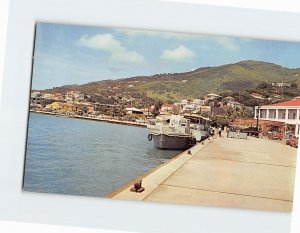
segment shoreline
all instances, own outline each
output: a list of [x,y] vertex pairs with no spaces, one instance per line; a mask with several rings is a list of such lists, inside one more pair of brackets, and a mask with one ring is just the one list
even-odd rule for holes
[[98,118],[94,117],[81,116],[77,115],[71,116],[61,114],[57,114],[52,112],[47,112],[41,111],[31,110],[29,111],[35,113],[39,114],[50,115],[60,117],[68,118],[72,118],[79,119],[96,121],[109,123],[116,124],[131,126],[146,128],[147,126],[147,124],[143,123],[132,122],[128,121],[124,121],[113,119]]

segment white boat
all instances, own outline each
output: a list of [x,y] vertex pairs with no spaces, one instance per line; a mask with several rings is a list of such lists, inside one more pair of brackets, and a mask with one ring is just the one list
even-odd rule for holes
[[199,142],[209,137],[210,133],[209,135],[210,124],[211,120],[200,115],[192,114],[194,115],[186,115],[183,117],[190,119],[191,121],[192,122],[194,121],[195,123],[191,123],[190,129],[191,127],[191,132],[192,136],[196,139],[197,142]]
[[195,137],[192,134],[190,126],[190,121],[182,116],[176,115],[172,115],[169,120],[165,119],[162,120],[158,119],[158,122],[154,125],[150,123],[147,127],[151,130],[148,136],[148,141],[154,140],[154,146],[161,149],[186,149],[190,147],[196,143]]

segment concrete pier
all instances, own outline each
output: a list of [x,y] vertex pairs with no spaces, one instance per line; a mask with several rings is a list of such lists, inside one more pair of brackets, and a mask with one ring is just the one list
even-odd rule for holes
[[136,180],[143,179],[143,187],[145,187],[145,191],[141,193],[130,192],[130,188],[134,182],[133,182],[108,196],[116,199],[139,200],[183,204],[204,205],[208,206],[238,208],[244,208],[269,211],[292,211],[297,150],[280,142],[263,139],[248,137],[248,139],[218,138],[207,140],[203,144],[199,143],[191,149],[192,155],[185,152],[163,165]]

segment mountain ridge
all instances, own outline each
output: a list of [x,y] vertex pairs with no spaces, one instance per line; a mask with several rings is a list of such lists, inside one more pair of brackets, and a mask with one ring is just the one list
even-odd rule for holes
[[87,94],[101,93],[126,95],[126,93],[136,93],[151,99],[161,99],[173,101],[189,97],[194,98],[199,98],[208,93],[213,92],[219,94],[227,91],[236,92],[251,88],[256,88],[260,83],[267,82],[265,83],[280,82],[295,83],[300,87],[300,68],[289,68],[276,64],[268,62],[251,60],[246,60],[235,63],[212,67],[201,67],[194,70],[180,73],[165,73],[146,76],[137,76],[113,80],[103,80],[81,84],[67,85],[44,90],[50,92],[64,92],[74,90],[85,92]]

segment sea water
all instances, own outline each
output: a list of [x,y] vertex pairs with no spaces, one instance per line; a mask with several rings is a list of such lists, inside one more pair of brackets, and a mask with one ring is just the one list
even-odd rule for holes
[[25,162],[24,183],[24,191],[36,192],[77,195],[102,197],[115,191],[119,188],[173,157],[180,152],[155,149],[152,142],[147,141],[148,130],[144,128],[71,118],[57,117],[49,115],[30,113],[29,120],[27,146]]

